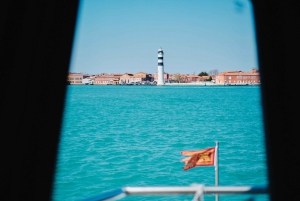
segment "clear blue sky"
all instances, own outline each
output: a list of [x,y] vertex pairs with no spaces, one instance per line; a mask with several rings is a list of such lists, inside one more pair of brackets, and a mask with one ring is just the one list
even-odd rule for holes
[[160,0],[81,0],[79,8],[70,67],[69,72],[84,72],[92,74],[107,73],[122,73],[129,72],[134,73],[141,72],[153,73],[157,72],[157,51],[161,46],[164,51],[164,71],[168,73],[176,73],[197,74],[203,71],[208,72],[216,69],[220,72],[231,70],[240,70],[248,73],[253,68],[258,68],[254,18],[251,1],[245,0]]

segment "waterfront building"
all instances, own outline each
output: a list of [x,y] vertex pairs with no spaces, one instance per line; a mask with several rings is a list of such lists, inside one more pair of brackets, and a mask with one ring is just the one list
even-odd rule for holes
[[196,75],[195,75],[190,74],[186,76],[187,79],[187,83],[193,83],[201,81],[200,80],[200,76]]
[[168,78],[167,82],[170,83],[174,82],[173,78],[173,74],[169,74],[168,77]]
[[200,82],[204,82],[206,80],[210,78],[210,76],[199,76],[199,80]]
[[127,84],[133,82],[134,79],[133,78],[134,75],[131,73],[127,73],[123,74],[122,76],[120,76],[119,80],[119,84]]
[[157,85],[164,85],[165,81],[164,83],[164,70],[163,57],[164,53],[161,47],[160,49],[159,47],[158,52],[158,71],[157,75],[158,73]]
[[119,73],[115,73],[113,74],[114,78],[114,84],[119,84],[120,80],[120,77],[124,74]]
[[220,73],[217,75],[216,76],[215,83],[220,84],[260,84],[260,77],[259,72],[257,68],[253,68],[251,72],[233,71],[228,71]]
[[99,75],[95,77],[94,81],[94,85],[117,85],[119,82],[119,80],[121,76],[121,74],[112,74],[103,73],[99,74]]
[[94,85],[96,75],[92,75],[88,78],[91,79],[89,81],[89,85]]
[[177,73],[172,75],[169,77],[169,82],[182,83],[187,83],[187,76],[188,75],[184,74]]
[[68,84],[73,85],[80,85],[85,84],[82,81],[82,80],[90,77],[90,75],[89,74],[85,74],[81,73],[70,72],[69,74],[68,72],[67,80]]
[[211,82],[215,83],[216,76],[214,75],[211,76],[212,78]]
[[142,82],[140,83],[148,81],[151,82],[153,81],[153,78],[151,74],[143,72],[139,72],[135,74],[134,73],[133,79],[134,77],[134,82]]
[[91,81],[91,79],[89,78],[86,78],[82,79],[82,84],[87,85],[89,85]]
[[[163,76],[164,82],[169,82],[170,76],[169,78],[170,75],[166,72],[164,72]],[[153,81],[159,82],[158,81],[158,73],[157,71],[154,75],[153,73]]]

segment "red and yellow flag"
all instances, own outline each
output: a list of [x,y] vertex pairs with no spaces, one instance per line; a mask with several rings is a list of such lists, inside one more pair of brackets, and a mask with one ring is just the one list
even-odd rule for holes
[[181,154],[184,155],[189,155],[190,157],[182,159],[182,160],[180,161],[185,163],[185,167],[184,165],[183,170],[187,170],[194,167],[199,166],[214,166],[215,154],[215,147],[211,148],[208,148],[203,150],[187,151],[182,151]]

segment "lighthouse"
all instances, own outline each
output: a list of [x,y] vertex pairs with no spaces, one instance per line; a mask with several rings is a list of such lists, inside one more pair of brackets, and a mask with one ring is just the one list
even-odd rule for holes
[[157,85],[164,85],[164,70],[163,57],[163,53],[164,55],[162,48],[159,48],[158,51],[158,76]]

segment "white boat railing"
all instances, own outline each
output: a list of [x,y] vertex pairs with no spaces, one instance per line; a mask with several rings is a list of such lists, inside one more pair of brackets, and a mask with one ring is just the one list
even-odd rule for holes
[[85,199],[82,201],[104,201],[115,200],[120,199],[126,196],[143,195],[194,195],[193,201],[201,201],[205,194],[217,195],[224,194],[228,195],[233,194],[231,195],[240,194],[269,194],[268,186],[205,186],[201,184],[189,186],[175,186],[169,187],[171,186],[163,187],[164,186],[156,187],[126,187],[114,190],[100,194],[100,195]]

